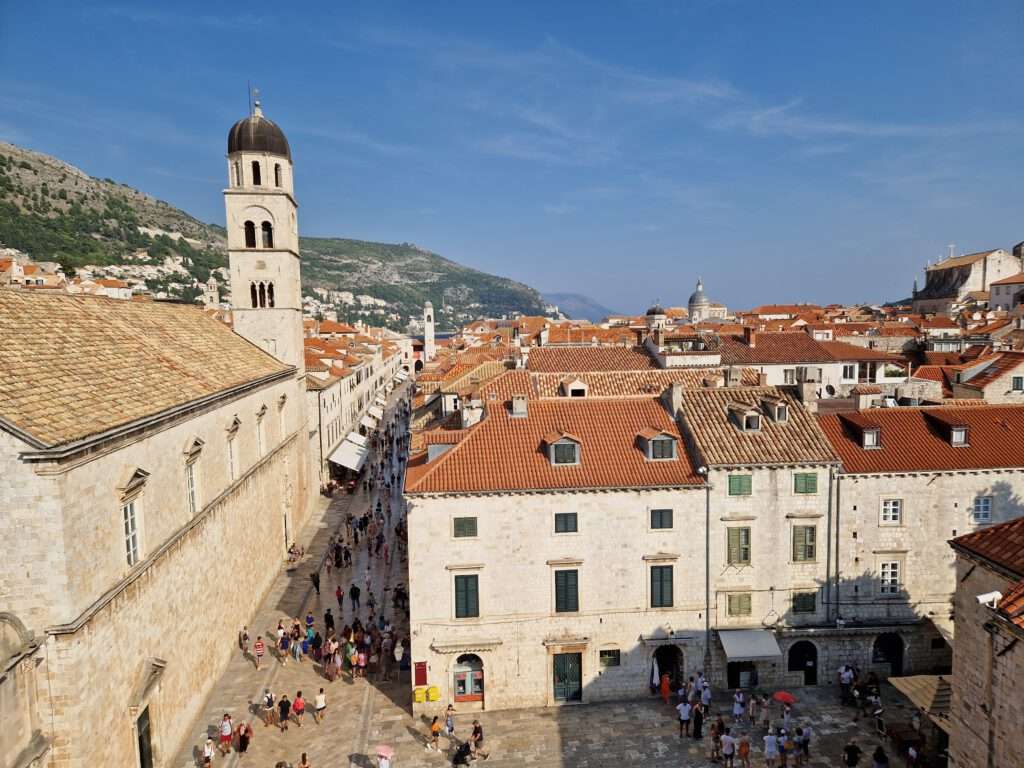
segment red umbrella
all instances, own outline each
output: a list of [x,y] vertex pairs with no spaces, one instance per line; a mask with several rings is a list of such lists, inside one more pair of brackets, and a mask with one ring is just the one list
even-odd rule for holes
[[797,698],[790,693],[785,691],[779,691],[774,693],[772,698],[777,701],[790,705],[796,702]]
[[389,759],[393,757],[394,753],[393,747],[386,745],[381,744],[375,747],[375,752],[377,756],[384,757]]

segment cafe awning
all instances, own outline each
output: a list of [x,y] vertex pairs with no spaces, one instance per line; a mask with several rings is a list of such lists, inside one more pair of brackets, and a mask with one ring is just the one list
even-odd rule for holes
[[779,658],[782,654],[774,634],[767,630],[749,630],[719,630],[718,634],[723,648],[729,661],[748,661]]
[[377,420],[368,414],[363,416],[360,420],[360,424],[370,430],[376,429],[377,424]]
[[913,705],[925,713],[936,726],[948,733],[951,727],[949,720],[951,705],[951,685],[948,677],[939,675],[920,675],[904,677],[889,677],[888,682],[911,701]]
[[377,405],[373,405],[368,408],[368,413],[376,419],[382,419],[384,414],[383,409]]
[[329,457],[329,461],[357,472],[362,468],[368,454],[368,450],[364,447],[351,442],[346,439]]
[[382,396],[378,395],[375,400],[375,404],[381,407],[386,406],[386,399]]
[[365,447],[368,441],[367,437],[358,433],[359,432],[352,431],[346,436],[345,440],[354,443],[358,446]]

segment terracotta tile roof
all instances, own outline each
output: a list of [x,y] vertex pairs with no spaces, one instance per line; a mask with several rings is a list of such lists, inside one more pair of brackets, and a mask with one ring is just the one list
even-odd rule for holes
[[[681,410],[684,426],[691,434],[695,444],[707,463],[713,466],[732,466],[827,463],[836,462],[837,458],[815,419],[793,395],[793,389],[788,387],[732,387],[718,389],[685,391]],[[776,422],[762,413],[760,431],[742,432],[729,415],[729,408],[738,406],[761,410],[765,398],[779,397],[788,407],[788,420],[782,423]]]
[[837,341],[820,341],[816,342],[823,347],[835,361],[884,361],[902,365],[906,362],[899,356],[895,354]]
[[511,400],[513,395],[525,395],[532,400],[537,397],[536,387],[528,371],[520,369],[507,371],[485,383],[480,385],[479,390],[481,400],[486,404],[493,402],[505,403]]
[[980,390],[993,383],[999,378],[1020,368],[1024,363],[1024,352],[1004,352],[996,355],[980,364],[962,366],[960,373],[961,385]]
[[881,386],[863,383],[861,384],[855,385],[851,391],[853,395],[862,395],[881,394],[882,392]]
[[1024,271],[1016,274],[990,283],[990,286],[1005,285],[1024,284]]
[[1024,631],[1024,579],[1016,584],[1014,588],[1004,596],[997,605],[997,609],[1004,617],[1018,628]]
[[[593,371],[572,375],[588,385],[587,397],[622,397],[660,394],[675,382],[682,382],[686,388],[702,388],[706,379],[724,376],[724,368],[680,368],[637,371]],[[535,390],[540,397],[561,397],[560,385],[565,378],[565,374],[530,373]],[[745,367],[741,373],[743,385],[756,385],[758,381],[758,371]]]
[[793,304],[789,305],[781,304],[776,305],[761,305],[751,310],[751,314],[762,315],[789,314],[796,315],[811,312],[820,312],[822,308],[818,305],[806,304]]
[[[865,473],[954,471],[991,468],[1024,467],[1024,406],[980,405],[973,407],[943,405],[939,407],[913,408],[909,407],[873,409],[856,414],[824,415],[818,418],[821,426],[842,461],[844,473]],[[969,428],[969,446],[953,447],[941,422],[955,419]],[[858,427],[870,424],[880,427],[881,449],[862,449]]]
[[1024,576],[1024,517],[1019,517],[1010,521],[989,526],[955,538],[950,542],[954,549],[965,552],[990,562],[1014,574],[1019,578]]
[[[129,284],[123,280],[108,278],[102,278],[95,281],[98,285],[108,288],[128,288]],[[29,273],[26,269],[26,274],[30,274]]]
[[964,266],[972,264],[995,252],[995,250],[986,251],[963,255],[958,257],[950,257],[927,267],[925,271],[932,271]]
[[721,357],[723,365],[744,365],[828,362],[834,362],[832,355],[824,348],[823,343],[816,341],[804,331],[779,333],[756,333],[753,346],[748,346],[744,341],[742,336],[723,336],[721,340]]
[[[701,481],[680,441],[676,460],[648,461],[635,436],[642,428],[655,428],[680,438],[675,421],[656,398],[609,400],[569,399],[530,401],[527,418],[512,418],[507,408],[488,406],[486,417],[455,447],[429,464],[421,457],[410,463],[406,483],[406,493],[474,493],[523,490],[562,490],[699,485]],[[541,444],[545,436],[557,431],[575,435],[581,444],[579,465],[553,466]]]
[[[49,446],[67,443],[289,369],[196,307],[166,302],[130,302],[102,297],[0,290],[0,361],[0,417]],[[40,339],[56,339],[57,343],[39,344]]]
[[319,322],[318,332],[323,333],[350,334],[355,335],[357,332],[353,326],[343,323],[336,322],[328,320],[323,320]]
[[968,329],[967,333],[972,336],[987,335],[996,331],[1001,330],[1011,325],[1012,321],[1009,319],[997,319],[982,325]]
[[612,347],[574,347],[554,348],[545,347],[531,350],[528,359],[528,367],[529,371],[571,373],[592,371],[615,371],[657,369],[657,365],[647,352],[641,347],[624,348]]
[[549,329],[547,343],[552,345],[557,344],[575,344],[586,345],[596,342],[602,344],[622,344],[635,345],[639,341],[637,332],[627,327],[602,328],[595,326],[585,326],[583,327],[553,327]]
[[328,366],[322,362],[320,355],[313,351],[306,349],[304,353],[304,362],[306,371],[319,372],[325,372],[328,370]]
[[953,392],[952,388],[952,384],[956,374],[959,370],[959,366],[922,365],[913,370],[912,378],[917,379],[940,382],[942,389],[942,393],[944,397],[952,397]]

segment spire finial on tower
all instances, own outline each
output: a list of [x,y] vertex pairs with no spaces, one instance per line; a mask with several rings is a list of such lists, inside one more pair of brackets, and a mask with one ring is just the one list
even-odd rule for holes
[[261,102],[259,96],[259,88],[253,88],[253,109],[252,114],[256,117],[262,117]]

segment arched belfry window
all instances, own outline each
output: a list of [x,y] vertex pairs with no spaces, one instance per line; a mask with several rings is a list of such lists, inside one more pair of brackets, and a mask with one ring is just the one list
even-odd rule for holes
[[246,221],[244,224],[245,240],[245,248],[256,248],[256,231],[254,222],[250,221]]
[[259,285],[259,307],[266,307],[266,291],[265,284],[261,282]]
[[255,283],[251,283],[250,288],[251,298],[251,302],[252,308],[257,308],[258,304],[258,300],[257,287]]
[[275,164],[274,169],[275,187],[282,187],[282,170],[280,164]]
[[269,308],[273,308],[275,305],[274,286],[272,282],[268,283],[267,292],[267,303]]
[[233,182],[234,186],[242,186],[242,181],[241,166],[240,162],[236,161],[233,165],[233,174],[234,178]]
[[261,169],[259,161],[252,161],[252,176],[254,185],[262,185],[261,176]]
[[274,248],[273,237],[273,225],[268,221],[264,221],[261,226],[262,232],[262,248]]

